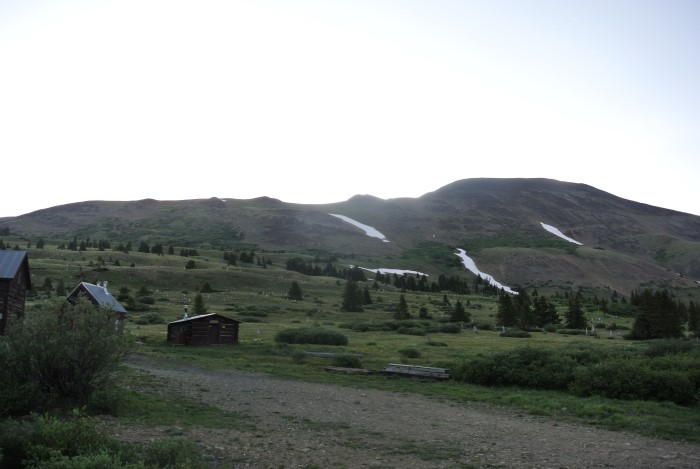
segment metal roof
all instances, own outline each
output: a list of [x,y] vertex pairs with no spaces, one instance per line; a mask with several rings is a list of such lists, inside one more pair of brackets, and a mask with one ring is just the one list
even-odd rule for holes
[[210,314],[205,314],[201,315],[191,316],[177,320],[169,322],[168,324],[172,324],[192,321],[192,320],[213,316],[217,316],[240,323],[241,321],[235,319],[222,316],[216,313],[208,313]]
[[0,250],[0,279],[14,279],[19,269],[24,267],[28,270],[26,272],[27,276],[28,288],[31,288],[29,273],[27,251],[9,250]]
[[81,282],[68,296],[69,298],[77,296],[82,288],[102,307],[113,309],[117,312],[122,313],[126,313],[127,311],[111,294],[106,287],[85,282]]

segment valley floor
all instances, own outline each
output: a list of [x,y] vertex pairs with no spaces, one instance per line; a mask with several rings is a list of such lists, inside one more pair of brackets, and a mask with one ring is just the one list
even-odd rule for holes
[[[618,468],[700,468],[700,445],[659,440],[623,432],[614,432],[542,418],[479,403],[457,403],[414,395],[281,379],[260,373],[232,370],[214,371],[134,353],[127,361],[128,366],[156,376],[164,387],[223,410],[242,413],[250,418],[251,430],[230,430],[185,428],[183,434],[200,444],[221,467],[248,468],[454,468],[462,467],[553,468],[613,467]],[[111,430],[125,440],[155,437],[172,429],[140,429],[116,424]]]

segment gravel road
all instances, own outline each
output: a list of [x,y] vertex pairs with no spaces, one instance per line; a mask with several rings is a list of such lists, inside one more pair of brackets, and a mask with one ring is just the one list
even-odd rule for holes
[[536,468],[700,468],[700,445],[660,440],[623,432],[614,432],[527,415],[513,410],[477,403],[458,403],[408,394],[282,379],[259,373],[236,370],[214,371],[133,354],[127,361],[127,365],[158,377],[163,386],[221,409],[246,414],[254,428],[250,430],[184,429],[184,434],[201,443],[220,463],[221,467],[244,468],[449,468],[479,467]]

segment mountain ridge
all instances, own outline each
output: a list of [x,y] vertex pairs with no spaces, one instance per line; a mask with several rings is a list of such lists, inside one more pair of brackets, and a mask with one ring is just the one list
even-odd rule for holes
[[[562,285],[590,285],[602,288],[632,288],[645,282],[684,288],[698,286],[692,281],[700,278],[700,217],[625,199],[587,185],[540,178],[476,178],[459,180],[416,198],[381,199],[370,195],[356,195],[345,201],[328,204],[295,204],[268,197],[249,199],[218,198],[162,201],[147,199],[127,202],[87,201],[47,208],[16,217],[0,218],[0,226],[25,236],[65,239],[71,237],[186,245],[206,244],[222,248],[245,247],[296,252],[333,252],[377,258],[385,262],[400,263],[407,253],[438,245],[445,251],[468,247],[481,268],[504,283],[524,286],[543,285],[550,281]],[[330,215],[343,215],[380,231],[389,243],[368,236],[358,227]],[[576,248],[545,230],[541,223],[550,225],[584,245]]]

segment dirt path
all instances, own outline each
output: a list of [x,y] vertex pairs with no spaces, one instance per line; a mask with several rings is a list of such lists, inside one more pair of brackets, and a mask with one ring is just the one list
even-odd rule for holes
[[664,441],[621,432],[613,432],[526,415],[478,403],[456,403],[407,394],[279,379],[263,374],[236,370],[214,371],[174,364],[138,355],[129,357],[128,365],[162,378],[162,382],[183,395],[198,399],[218,408],[244,413],[255,426],[255,431],[207,430],[201,433],[188,429],[185,434],[201,442],[218,457],[224,467],[247,468],[457,468],[461,467],[564,468],[612,467],[619,468],[700,468],[700,445]]

